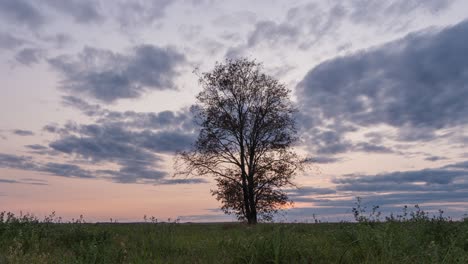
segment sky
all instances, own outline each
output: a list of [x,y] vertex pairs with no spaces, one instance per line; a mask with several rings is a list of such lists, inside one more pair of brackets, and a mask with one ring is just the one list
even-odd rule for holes
[[298,107],[299,140],[295,148],[312,160],[312,168],[296,177],[298,188],[285,190],[296,204],[277,216],[276,221],[311,221],[315,217],[324,221],[350,220],[356,197],[361,197],[364,206],[378,205],[384,214],[401,213],[404,205],[419,205],[430,213],[442,209],[448,217],[461,218],[468,210],[468,2],[463,0],[395,0],[297,1],[139,0],[133,1],[89,0],[0,0],[0,210],[35,214],[41,217],[54,211],[66,220],[82,215],[89,221],[142,221],[145,214],[163,220],[168,218],[194,222],[229,221],[235,218],[221,214],[219,203],[209,193],[216,186],[211,178],[173,178],[173,153],[189,149],[198,135],[189,110],[201,88],[196,74],[212,70],[216,62],[243,57],[261,61],[265,72],[275,77],[292,90],[292,99]]

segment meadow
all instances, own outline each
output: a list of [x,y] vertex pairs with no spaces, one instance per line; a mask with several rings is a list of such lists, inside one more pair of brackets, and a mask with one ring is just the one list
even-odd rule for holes
[[402,215],[387,217],[381,220],[374,214],[364,216],[360,210],[354,209],[356,223],[267,223],[250,226],[240,223],[222,223],[204,224],[168,222],[164,223],[158,222],[153,218],[145,223],[87,223],[81,218],[65,223],[53,214],[41,220],[31,215],[16,216],[11,213],[0,213],[0,263],[468,263],[468,221],[454,221],[441,215],[430,217],[421,210]]

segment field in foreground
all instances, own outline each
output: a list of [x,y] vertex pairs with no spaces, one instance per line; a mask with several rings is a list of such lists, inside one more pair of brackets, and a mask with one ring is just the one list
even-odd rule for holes
[[78,220],[73,223],[55,223],[49,219],[41,223],[27,217],[10,219],[4,215],[0,220],[0,263],[468,263],[468,221],[456,222],[441,220],[427,220],[349,223],[287,224],[262,224],[252,227],[241,224],[188,224],[166,223],[123,224],[114,223],[102,224],[88,224]]

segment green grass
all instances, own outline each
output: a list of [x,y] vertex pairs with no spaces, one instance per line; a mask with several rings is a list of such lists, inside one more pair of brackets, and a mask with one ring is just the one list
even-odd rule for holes
[[53,216],[39,222],[32,216],[15,217],[0,214],[0,263],[468,263],[468,221],[453,222],[443,218],[431,218],[413,216],[409,219],[380,222],[364,220],[358,223],[276,224],[259,224],[255,227],[241,224],[188,224],[166,223],[123,224],[116,223],[100,224],[88,224],[79,219],[71,223],[60,223],[60,219]]

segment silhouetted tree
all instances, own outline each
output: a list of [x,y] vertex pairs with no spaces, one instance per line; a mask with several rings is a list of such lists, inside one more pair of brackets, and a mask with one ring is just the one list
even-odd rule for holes
[[300,158],[292,149],[292,145],[297,139],[294,117],[295,109],[289,97],[291,91],[274,78],[263,73],[261,64],[247,59],[238,59],[216,64],[213,71],[201,74],[199,81],[203,89],[197,96],[197,104],[193,107],[197,122],[202,128],[192,150],[180,153],[176,162],[176,174],[189,175],[207,175],[214,176],[217,183],[217,190],[210,191],[222,204],[222,210],[228,214],[236,214],[239,220],[247,220],[249,224],[255,224],[259,220],[269,221],[278,210],[290,203],[283,188],[293,185],[292,180],[297,172],[304,167]]

